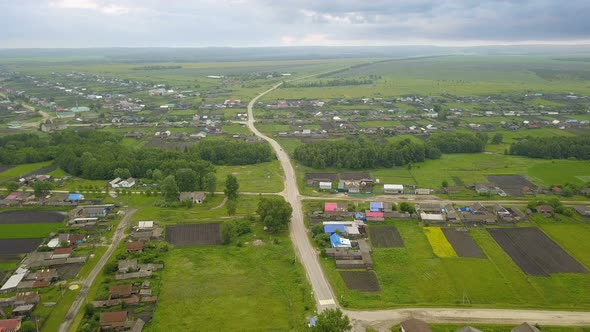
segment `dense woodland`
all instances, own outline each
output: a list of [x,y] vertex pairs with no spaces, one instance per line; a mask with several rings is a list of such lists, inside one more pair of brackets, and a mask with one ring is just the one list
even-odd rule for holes
[[533,158],[556,159],[563,159],[574,158],[582,160],[590,160],[590,136],[580,136],[568,137],[564,136],[544,137],[529,137],[514,143],[510,147],[510,154],[530,157]]
[[477,133],[477,134],[458,132],[452,133],[435,133],[428,139],[428,143],[436,147],[443,153],[473,153],[484,152],[486,144],[488,140],[488,135],[484,133]]
[[346,140],[324,141],[298,146],[295,151],[295,159],[307,166],[320,169],[328,167],[356,169],[371,168],[380,166],[385,167],[400,166],[415,162],[421,162],[427,159],[439,159],[441,154],[438,149],[429,145],[407,139],[400,142],[388,143],[381,145],[361,138],[357,140]]
[[375,82],[371,79],[336,79],[332,80],[323,80],[307,82],[298,83],[294,83],[284,82],[283,84],[283,88],[312,88],[325,87],[346,86],[369,85]]
[[77,132],[68,130],[55,133],[46,138],[42,138],[34,134],[25,134],[0,137],[0,164],[9,165],[55,160],[62,169],[70,174],[89,179],[109,179],[113,178],[117,169],[127,169],[132,177],[150,177],[155,170],[159,170],[164,176],[176,173],[178,169],[189,168],[195,170],[199,178],[204,177],[208,173],[214,171],[214,164],[225,165],[237,165],[252,164],[271,160],[273,154],[267,144],[259,143],[248,144],[244,142],[232,141],[205,141],[197,144],[192,148],[184,152],[145,148],[131,148],[120,144],[122,138],[119,134],[97,131],[85,131]]

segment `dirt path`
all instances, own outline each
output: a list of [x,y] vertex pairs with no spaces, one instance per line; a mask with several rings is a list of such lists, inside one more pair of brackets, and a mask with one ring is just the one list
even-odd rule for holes
[[213,210],[218,209],[224,206],[227,202],[228,198],[226,197],[224,197],[224,199],[219,205],[212,208],[210,209]]
[[138,209],[128,209],[125,216],[119,224],[113,236],[112,242],[107,250],[85,280],[81,282],[82,288],[80,292],[67,313],[63,323],[60,325],[59,332],[68,332],[74,319],[83,306],[91,286],[118,246],[125,236],[125,231],[129,225],[129,221],[132,216]]

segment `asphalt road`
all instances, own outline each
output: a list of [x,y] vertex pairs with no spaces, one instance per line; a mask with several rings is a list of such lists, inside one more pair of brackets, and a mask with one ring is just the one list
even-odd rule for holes
[[64,320],[60,326],[59,332],[68,332],[74,319],[84,304],[90,288],[98,275],[102,270],[118,246],[125,236],[125,231],[129,224],[129,220],[133,214],[138,210],[136,209],[127,209],[124,217],[117,227],[113,236],[112,242],[107,250],[85,280],[81,283],[82,287],[77,297],[68,311]]
[[293,213],[290,225],[290,235],[297,254],[304,267],[313,290],[317,306],[319,312],[328,308],[336,308],[336,303],[330,285],[327,280],[321,267],[318,258],[318,253],[312,245],[309,239],[307,229],[304,224],[301,202],[294,170],[287,154],[276,141],[268,137],[257,130],[254,125],[253,107],[259,98],[279,87],[282,84],[277,84],[270,89],[260,94],[249,102],[248,107],[248,120],[247,124],[250,130],[257,136],[269,142],[275,151],[275,153],[284,171],[285,184],[284,189],[281,193],[291,205],[293,209]]

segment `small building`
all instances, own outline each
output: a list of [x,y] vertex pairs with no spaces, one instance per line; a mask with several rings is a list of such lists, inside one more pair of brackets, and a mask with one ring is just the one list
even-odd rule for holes
[[16,332],[20,330],[21,326],[21,318],[18,318],[14,319],[6,319],[0,320],[0,332]]
[[384,210],[383,202],[370,202],[370,211],[373,212],[383,212]]
[[126,298],[130,297],[133,291],[132,289],[132,285],[130,284],[125,284],[121,285],[109,286],[109,299],[117,299]]
[[333,248],[351,248],[352,246],[351,242],[349,239],[343,238],[336,233],[335,233],[330,236],[330,240]]
[[81,215],[85,217],[104,217],[108,214],[109,210],[109,208],[105,206],[106,207],[92,206],[84,206],[86,207],[81,207],[80,214]]
[[70,247],[67,247],[63,248],[58,248],[54,250],[51,256],[51,259],[62,259],[69,258],[73,252],[73,249]]
[[148,230],[152,230],[154,227],[154,222],[152,221],[139,221],[137,226],[136,229],[138,231]]
[[339,232],[340,234],[344,234],[346,231],[346,226],[343,224],[327,224],[325,225],[324,226],[324,233],[329,234],[333,234]]
[[441,222],[445,222],[446,220],[445,216],[442,214],[437,214],[431,213],[421,212],[420,215],[421,220],[426,223],[433,222],[437,223]]
[[541,332],[539,329],[534,326],[531,325],[526,322],[525,322],[520,325],[512,329],[511,332]]
[[495,204],[492,208],[495,214],[502,218],[510,217],[511,215],[510,211],[509,211],[505,208],[499,204]]
[[590,206],[576,206],[572,208],[576,211],[576,212],[582,216],[586,217],[590,217]]
[[540,205],[536,207],[537,212],[539,213],[546,214],[550,214],[554,212],[554,208],[552,206],[546,205]]
[[78,203],[84,200],[84,195],[83,195],[79,193],[70,193],[68,196],[67,201],[71,202],[72,203]]
[[139,252],[143,251],[144,247],[144,243],[140,241],[132,241],[134,242],[129,242],[126,244],[126,248],[127,252]]
[[403,185],[395,184],[384,184],[383,190],[384,194],[403,194],[404,190],[404,186]]
[[100,314],[100,326],[102,330],[119,330],[125,328],[126,324],[128,320],[128,311],[117,311],[115,312],[104,312]]
[[378,212],[368,211],[365,214],[367,222],[368,221],[384,221],[384,212]]
[[431,194],[431,189],[423,188],[419,188],[415,189],[415,194],[418,195],[427,195]]
[[179,198],[180,202],[187,201],[192,201],[193,204],[203,204],[206,197],[206,193],[204,192],[181,192]]
[[414,318],[406,320],[400,323],[400,328],[401,332],[432,332],[432,329],[430,328],[426,322]]
[[332,182],[319,182],[319,189],[322,190],[332,190]]
[[307,186],[318,186],[320,182],[330,182],[330,183],[334,182],[338,180],[338,175],[335,173],[307,173],[306,176],[306,182]]
[[345,212],[348,210],[348,206],[347,203],[338,203],[326,202],[324,206],[324,212]]

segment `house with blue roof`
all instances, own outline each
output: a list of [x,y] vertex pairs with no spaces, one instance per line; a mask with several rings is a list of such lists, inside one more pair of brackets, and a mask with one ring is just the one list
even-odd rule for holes
[[333,248],[350,248],[352,247],[351,242],[349,239],[343,238],[339,235],[335,233],[330,236],[330,240]]
[[78,193],[70,193],[68,196],[67,201],[68,201],[72,203],[79,203],[79,202],[84,200],[84,196],[82,194]]
[[384,206],[383,207],[383,202],[370,202],[370,211],[373,212],[383,212]]
[[337,232],[337,231],[341,234],[345,233],[346,229],[346,226],[342,224],[326,224],[328,225],[324,225],[324,232],[327,234],[332,234]]

